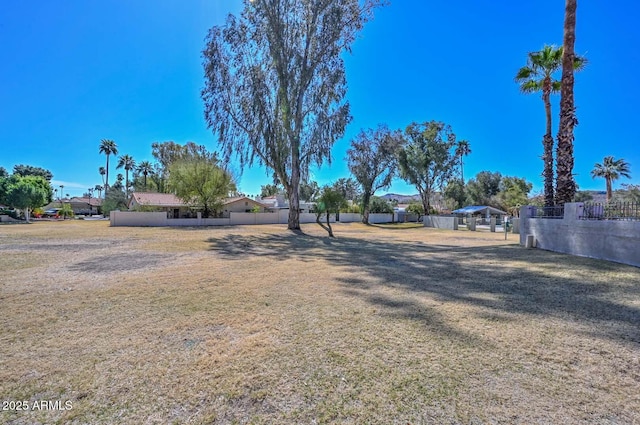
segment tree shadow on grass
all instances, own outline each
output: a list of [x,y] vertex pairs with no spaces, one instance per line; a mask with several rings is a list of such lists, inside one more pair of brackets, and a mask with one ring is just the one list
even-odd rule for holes
[[[512,244],[470,247],[447,245],[431,245],[422,242],[372,239],[374,234],[363,238],[352,236],[333,239],[308,235],[280,234],[246,235],[234,234],[208,239],[212,251],[225,258],[239,260],[257,256],[268,256],[280,261],[292,259],[303,261],[322,259],[332,264],[346,267],[358,275],[365,274],[366,279],[355,278],[348,273],[339,279],[349,294],[363,297],[373,305],[384,307],[386,311],[443,328],[448,333],[455,332],[432,312],[423,311],[424,307],[409,299],[401,302],[383,297],[375,290],[377,286],[401,288],[408,294],[427,294],[440,302],[455,302],[480,307],[495,312],[495,318],[507,313],[574,320],[593,325],[604,324],[609,326],[591,326],[596,337],[609,338],[640,343],[640,309],[616,301],[640,296],[640,276],[640,269],[604,261],[588,259],[538,250],[529,250]],[[603,282],[595,277],[602,273],[615,272],[624,270],[624,282]],[[561,276],[555,273],[554,266],[576,271],[573,275]]]

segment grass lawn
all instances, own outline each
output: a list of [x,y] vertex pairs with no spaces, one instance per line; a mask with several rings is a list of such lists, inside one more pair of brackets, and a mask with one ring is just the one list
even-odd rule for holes
[[[198,229],[109,227],[107,222],[66,221],[0,227],[0,403],[0,424],[183,424],[367,423],[395,424],[640,424],[640,268],[519,247],[515,234],[505,241],[502,233],[448,231],[393,225],[335,224],[336,239],[329,239],[319,225],[303,225],[304,236],[290,233],[282,226],[248,226]],[[70,410],[33,410],[40,400],[70,402]],[[9,402],[26,401],[29,411],[16,411]]]

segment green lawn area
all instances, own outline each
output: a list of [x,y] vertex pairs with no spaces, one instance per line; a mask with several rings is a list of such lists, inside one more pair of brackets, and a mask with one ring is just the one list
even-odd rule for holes
[[[0,423],[21,424],[241,424],[310,423],[397,424],[640,424],[640,269],[613,263],[521,248],[512,234],[506,242],[502,233],[444,231],[407,225],[335,224],[335,240],[316,225],[303,225],[304,236],[290,233],[282,225],[208,228],[109,228],[107,222],[66,221],[0,227],[0,402],[26,401],[30,411],[0,410]],[[72,402],[69,410],[32,410],[33,403],[42,400]]]

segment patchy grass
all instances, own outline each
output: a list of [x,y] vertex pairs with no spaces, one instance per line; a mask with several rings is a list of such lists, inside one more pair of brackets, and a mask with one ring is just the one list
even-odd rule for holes
[[400,225],[336,224],[336,240],[315,225],[304,226],[305,235],[294,235],[281,226],[252,226],[207,229],[109,228],[108,223],[67,221],[3,227],[0,242],[0,401],[70,400],[74,408],[64,411],[0,411],[0,423],[25,424],[306,423],[440,423],[459,424],[497,423],[640,424],[640,269],[623,265],[521,248],[512,234],[506,242],[502,233],[454,232]]

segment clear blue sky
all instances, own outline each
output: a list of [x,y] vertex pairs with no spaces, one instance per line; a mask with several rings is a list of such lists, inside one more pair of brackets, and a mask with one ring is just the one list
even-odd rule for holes
[[[0,165],[10,170],[19,163],[45,167],[54,173],[54,185],[65,184],[65,192],[75,196],[102,182],[97,170],[106,160],[97,150],[102,138],[115,139],[121,154],[130,153],[137,161],[151,160],[152,141],[195,142],[216,150],[215,139],[204,123],[200,91],[203,85],[201,52],[208,27],[222,23],[227,14],[240,11],[240,0],[124,0],[102,1],[70,0],[60,1],[3,1],[0,14]],[[545,43],[561,45],[564,7],[562,0],[480,2],[475,0],[451,1],[419,1],[393,0],[390,6],[380,9],[345,58],[353,120],[342,139],[333,146],[333,164],[311,172],[321,185],[349,175],[344,158],[351,139],[359,130],[385,123],[392,128],[403,128],[412,121],[444,120],[460,138],[469,139],[473,153],[465,160],[466,179],[485,169],[529,179],[537,192],[542,188],[541,140],[545,127],[543,102],[538,95],[521,95],[512,77],[525,62],[527,52],[540,49]],[[640,4],[630,0],[610,3],[580,0],[578,7],[576,52],[589,58],[589,66],[576,77],[576,102],[580,125],[576,128],[575,171],[580,189],[604,189],[604,180],[591,180],[590,169],[606,155],[625,158],[631,164],[632,178],[616,182],[640,183],[640,148],[637,126],[637,100],[640,94],[637,72],[640,67]],[[245,193],[256,194],[262,184],[270,183],[270,175],[258,167],[244,170],[239,186]],[[398,193],[416,193],[413,188],[396,179],[390,191]],[[552,100],[555,137],[558,118],[559,95]]]

